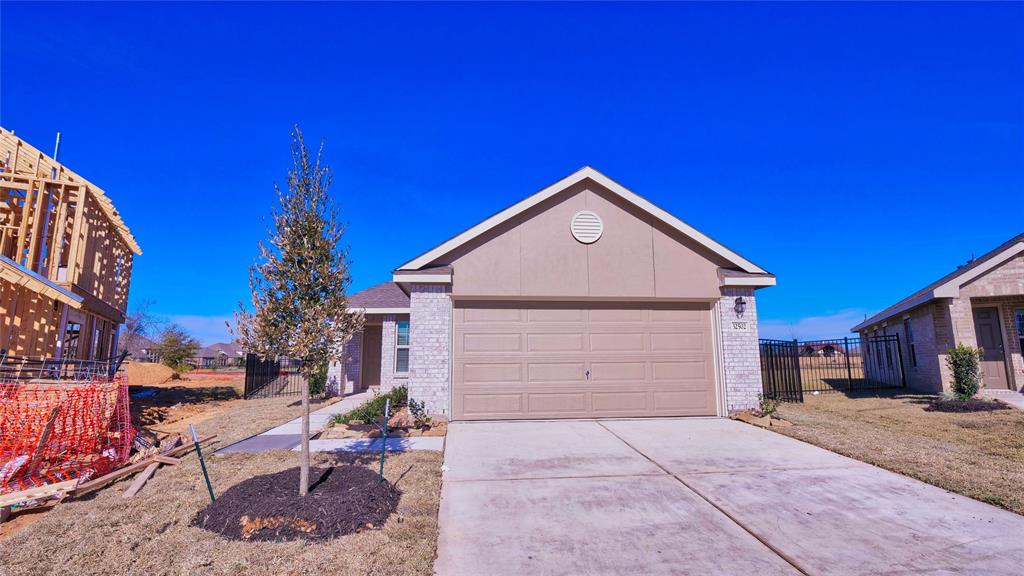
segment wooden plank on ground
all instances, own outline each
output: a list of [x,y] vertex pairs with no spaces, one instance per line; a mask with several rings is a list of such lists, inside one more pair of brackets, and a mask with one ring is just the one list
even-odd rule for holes
[[28,501],[57,495],[69,492],[75,488],[77,480],[70,480],[62,482],[40,486],[16,492],[0,495],[0,508],[19,504]]
[[[77,497],[102,487],[116,480],[144,469],[155,461],[152,457],[147,459],[124,467],[107,474],[101,477],[82,483],[73,491],[72,495]],[[173,457],[181,454],[185,454],[194,448],[194,442],[189,442],[168,452],[164,455]],[[217,436],[213,435],[199,440],[199,445],[214,440]]]
[[146,467],[143,471],[136,476],[133,482],[123,494],[123,498],[131,498],[145,485],[148,480],[156,471],[160,464],[159,462],[153,462]]
[[161,455],[154,455],[153,460],[162,464],[175,465],[179,464],[181,462],[181,458],[177,458]]

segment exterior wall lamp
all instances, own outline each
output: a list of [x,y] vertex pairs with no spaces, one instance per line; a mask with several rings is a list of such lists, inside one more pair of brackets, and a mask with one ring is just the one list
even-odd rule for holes
[[738,318],[742,318],[744,314],[746,307],[746,302],[743,297],[738,297],[735,301],[734,306],[734,310]]

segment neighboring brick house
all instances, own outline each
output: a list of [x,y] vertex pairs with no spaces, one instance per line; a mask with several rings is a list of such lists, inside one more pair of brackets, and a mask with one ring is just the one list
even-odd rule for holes
[[866,353],[866,367],[868,378],[875,362],[888,361],[884,356],[889,353],[902,355],[908,387],[935,393],[951,390],[952,377],[946,362],[947,351],[960,343],[984,348],[982,365],[984,386],[990,390],[1020,390],[1024,384],[1024,358],[1021,351],[1024,340],[1024,233],[963,266],[850,329],[865,339],[885,334],[899,334],[900,350],[888,351],[868,346]]
[[329,385],[335,391],[353,392],[378,385],[384,389],[406,383],[411,397],[426,402],[430,412],[457,420],[655,416],[719,415],[756,406],[761,388],[755,289],[776,284],[774,276],[588,166],[474,226],[395,270],[391,281],[352,295],[348,303],[366,313],[366,327],[345,346],[343,362],[330,366]]

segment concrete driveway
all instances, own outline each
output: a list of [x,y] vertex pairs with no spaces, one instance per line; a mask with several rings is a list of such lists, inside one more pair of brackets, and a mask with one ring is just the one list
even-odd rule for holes
[[753,426],[722,419],[647,419],[639,420],[453,423],[448,432],[439,522],[440,534],[435,573],[442,575],[529,574],[937,574],[1019,575],[1024,565],[1024,517],[934,487]]

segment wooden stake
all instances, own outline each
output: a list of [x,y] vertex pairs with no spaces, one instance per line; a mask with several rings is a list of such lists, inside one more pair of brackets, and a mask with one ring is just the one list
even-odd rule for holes
[[123,498],[132,498],[145,485],[148,480],[156,471],[160,464],[160,462],[153,462],[146,467],[142,472],[138,474],[133,482],[123,494]]

